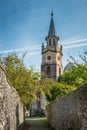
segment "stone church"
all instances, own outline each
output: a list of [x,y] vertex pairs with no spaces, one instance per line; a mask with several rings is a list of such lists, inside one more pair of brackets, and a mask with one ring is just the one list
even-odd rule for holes
[[42,75],[45,75],[41,77],[43,78],[41,79],[49,78],[53,80],[58,80],[58,77],[63,73],[62,60],[62,46],[59,47],[58,40],[59,42],[59,38],[56,33],[56,30],[53,17],[53,10],[51,14],[51,19],[49,28],[48,35],[45,40],[46,40],[46,46],[44,46],[43,42],[42,45],[42,58],[41,71]]
[[[53,11],[51,14],[51,18],[49,30],[48,35],[46,38],[46,45],[45,47],[43,43],[42,46],[42,58],[41,71],[42,75],[44,75],[41,80],[49,78],[50,79],[54,80],[58,80],[58,77],[63,73],[62,60],[62,46],[59,47],[58,40],[59,42],[59,38],[56,34],[56,32],[53,16]],[[30,116],[37,116],[41,114],[41,113],[45,115],[46,109],[46,99],[44,97],[40,96],[38,97],[37,95],[37,100],[31,103],[30,108]]]

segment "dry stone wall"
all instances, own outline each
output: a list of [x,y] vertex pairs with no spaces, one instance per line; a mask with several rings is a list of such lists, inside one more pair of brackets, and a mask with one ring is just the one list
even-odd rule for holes
[[71,93],[66,96],[62,97],[60,100],[56,100],[51,104],[47,106],[47,118],[49,125],[55,129],[56,130],[87,130],[87,84],[86,84],[77,90]]
[[11,88],[6,78],[6,74],[5,71],[1,65],[0,66],[0,130],[16,130],[19,126],[24,120],[23,105],[21,101],[20,102],[20,98],[16,91],[12,86]]

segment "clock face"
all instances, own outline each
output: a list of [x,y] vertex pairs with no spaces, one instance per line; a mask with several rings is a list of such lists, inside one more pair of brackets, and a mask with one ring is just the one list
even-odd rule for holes
[[51,55],[47,56],[47,60],[51,60],[51,56],[49,56]]

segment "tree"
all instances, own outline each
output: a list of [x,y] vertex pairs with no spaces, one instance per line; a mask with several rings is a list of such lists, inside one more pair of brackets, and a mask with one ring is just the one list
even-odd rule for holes
[[50,90],[50,91],[51,92],[46,94],[46,95],[48,102],[52,102],[53,100],[58,99],[64,95],[65,95],[75,90],[77,88],[74,86],[68,85],[56,82],[55,81]]
[[22,58],[19,58],[17,54],[15,53],[12,54],[10,54],[2,59],[1,58],[1,62],[5,67],[6,72],[8,80],[10,81],[10,85],[14,87],[17,91],[20,96],[23,103],[25,104],[29,104],[32,100],[36,98],[37,85],[39,81],[39,74],[37,71],[36,73],[33,67],[30,67],[29,69],[25,66],[23,60],[24,56],[24,54]]
[[80,59],[81,57],[82,63],[82,64],[77,63],[73,57],[71,56],[70,55],[71,58],[74,62],[73,67],[69,70],[64,72],[63,74],[59,79],[60,82],[63,83],[71,85],[76,85],[74,86],[78,87],[87,82],[87,51],[86,53],[85,51],[83,56],[79,54]]

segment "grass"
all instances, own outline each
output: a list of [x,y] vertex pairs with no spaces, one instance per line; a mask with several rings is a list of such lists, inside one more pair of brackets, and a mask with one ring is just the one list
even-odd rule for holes
[[40,126],[42,123],[42,126],[48,129],[49,130],[50,130],[50,129],[47,122],[47,118],[45,117],[28,117],[27,116],[26,121],[35,121],[39,122],[40,120]]

